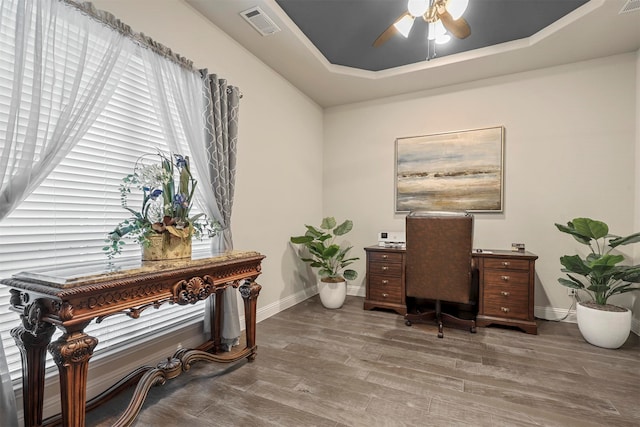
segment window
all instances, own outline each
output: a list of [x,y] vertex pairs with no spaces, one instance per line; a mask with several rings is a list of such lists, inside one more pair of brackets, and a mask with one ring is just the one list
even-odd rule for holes
[[[120,206],[119,186],[123,177],[132,172],[135,161],[143,154],[169,151],[163,136],[158,115],[154,110],[150,97],[141,56],[133,56],[110,102],[83,138],[37,189],[7,217],[0,222],[0,278],[6,278],[20,271],[61,263],[95,261],[107,258],[102,250],[106,234],[130,214]],[[179,318],[180,324],[201,321],[204,304],[146,310],[139,319],[133,320],[123,315],[110,317],[99,324],[92,323],[85,331],[100,341],[95,354],[107,348],[111,350],[143,335],[150,335],[174,326]],[[9,331],[19,324],[18,314],[9,311],[9,293],[6,287],[0,285],[0,331],[12,379],[17,380],[21,376],[20,354]],[[0,145],[3,140],[10,103],[12,98],[10,77],[13,64],[13,47],[3,44],[0,36]],[[124,247],[122,256],[140,256],[140,247],[129,241]],[[130,205],[134,206],[142,200],[142,194],[132,194],[129,198]],[[182,154],[189,155],[187,141],[177,141]],[[193,241],[194,250],[208,247],[209,241]],[[3,25],[1,31],[13,31],[9,26]],[[47,366],[54,366],[50,359]]]

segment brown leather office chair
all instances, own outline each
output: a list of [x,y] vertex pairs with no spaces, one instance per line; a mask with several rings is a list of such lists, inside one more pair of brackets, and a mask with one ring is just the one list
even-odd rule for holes
[[[476,332],[475,322],[477,294],[477,282],[474,278],[472,266],[473,216],[467,213],[449,212],[412,212],[406,218],[406,268],[405,272],[407,304],[413,306],[405,316],[405,323],[409,326],[413,323],[423,323],[434,320],[438,325],[438,337],[443,338],[443,324],[468,328],[472,333]],[[450,310],[443,313],[443,306],[456,312],[455,316]],[[431,305],[426,311],[422,304]]]

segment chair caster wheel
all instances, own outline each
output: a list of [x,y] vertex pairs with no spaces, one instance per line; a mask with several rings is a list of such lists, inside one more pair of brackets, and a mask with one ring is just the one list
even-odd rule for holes
[[476,332],[476,328],[475,326],[470,328],[470,332],[475,334],[477,331]]
[[412,322],[409,320],[405,320],[405,325],[408,326],[412,326]]
[[439,337],[437,338],[443,338],[444,334],[443,336],[443,333],[439,332],[437,336]]

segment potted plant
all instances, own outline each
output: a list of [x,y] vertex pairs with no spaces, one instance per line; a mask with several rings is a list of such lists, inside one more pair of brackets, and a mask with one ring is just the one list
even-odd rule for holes
[[579,243],[589,246],[591,252],[584,258],[579,255],[566,255],[561,257],[560,261],[568,278],[558,278],[559,284],[585,292],[591,297],[592,301],[578,303],[576,310],[577,320],[580,331],[586,341],[594,345],[607,348],[617,348],[624,344],[629,335],[631,324],[631,311],[626,308],[608,304],[608,298],[614,295],[640,290],[640,265],[620,265],[625,259],[625,255],[611,253],[619,246],[640,242],[640,233],[635,233],[625,237],[609,234],[609,228],[606,223],[588,218],[575,218],[566,225],[554,224],[560,231],[572,235]]
[[[177,258],[187,258],[191,256],[191,237],[201,238],[206,233],[210,238],[218,232],[218,222],[211,221],[203,214],[189,216],[197,183],[190,170],[189,157],[178,154],[168,155],[158,152],[157,157],[158,162],[146,162],[147,158],[154,155],[144,155],[137,159],[132,173],[124,177],[120,186],[121,206],[133,215],[119,224],[107,236],[103,249],[109,258],[119,255],[125,242],[123,238],[129,238],[142,246],[142,260],[157,260]],[[128,203],[128,197],[132,192],[132,187],[142,192],[142,202],[139,210],[132,209]]]
[[357,278],[357,274],[355,270],[345,268],[360,258],[348,258],[348,253],[352,248],[351,246],[343,248],[335,242],[336,237],[346,235],[353,227],[353,222],[349,219],[338,225],[334,217],[325,217],[319,228],[305,224],[307,230],[305,235],[291,237],[290,241],[295,244],[302,244],[308,251],[311,257],[300,256],[301,260],[308,264],[313,268],[317,268],[319,277],[318,286],[321,302],[325,308],[340,308],[343,304],[346,297],[346,280],[353,280]]

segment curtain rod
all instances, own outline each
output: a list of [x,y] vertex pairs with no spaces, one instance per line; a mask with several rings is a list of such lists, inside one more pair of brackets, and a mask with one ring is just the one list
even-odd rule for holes
[[[124,23],[109,12],[98,9],[90,2],[79,2],[75,0],[59,0],[73,7],[92,18],[118,32],[124,36],[129,38],[143,47],[150,49],[157,54],[171,61],[192,72],[202,75],[203,70],[195,68],[192,61],[174,52],[169,48],[147,36],[142,33],[134,32],[130,26]],[[238,89],[239,98],[243,97],[242,92]],[[233,89],[233,86],[228,87]]]
[[75,8],[101,23],[110,27],[124,36],[164,57],[193,72],[198,72],[198,69],[194,68],[192,61],[174,52],[169,48],[147,36],[142,33],[135,32],[130,26],[124,23],[109,12],[97,9],[91,2],[79,2],[75,0],[58,0]]

